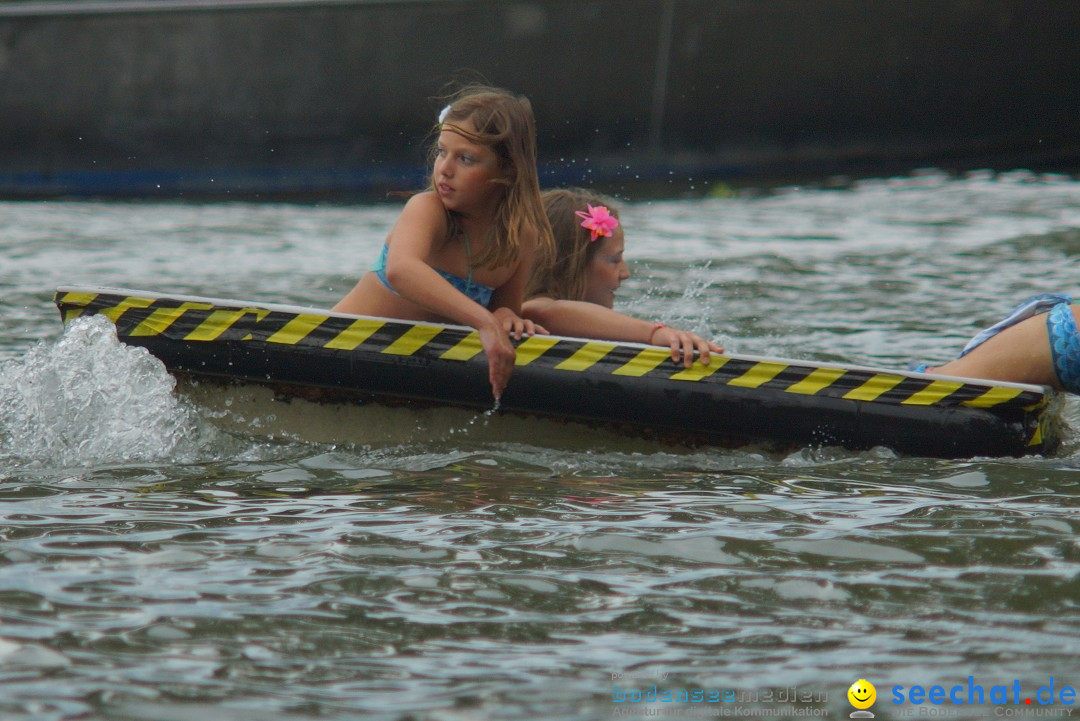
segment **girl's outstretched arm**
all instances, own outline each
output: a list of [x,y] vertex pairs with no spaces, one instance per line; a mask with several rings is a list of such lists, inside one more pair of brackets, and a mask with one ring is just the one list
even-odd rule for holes
[[499,399],[508,382],[514,367],[515,351],[503,326],[494,314],[456,289],[427,263],[436,245],[447,234],[445,211],[439,199],[427,193],[410,198],[390,234],[386,270],[388,282],[400,296],[442,317],[476,328],[489,363],[489,378],[495,398]]
[[696,349],[703,364],[708,365],[710,361],[710,353],[723,353],[723,348],[693,333],[632,317],[598,304],[583,301],[559,300],[538,296],[527,301],[523,304],[523,315],[541,325],[552,333],[562,335],[644,343],[671,347],[672,360],[677,362],[681,359],[684,366],[691,367]]

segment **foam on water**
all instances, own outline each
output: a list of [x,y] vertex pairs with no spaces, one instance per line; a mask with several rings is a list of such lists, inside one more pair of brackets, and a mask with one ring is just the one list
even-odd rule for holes
[[194,455],[205,433],[194,414],[173,395],[174,381],[160,362],[144,350],[119,343],[112,323],[103,316],[74,319],[55,343],[39,342],[22,357],[0,365],[0,460],[19,465],[78,466],[137,461],[183,460]]

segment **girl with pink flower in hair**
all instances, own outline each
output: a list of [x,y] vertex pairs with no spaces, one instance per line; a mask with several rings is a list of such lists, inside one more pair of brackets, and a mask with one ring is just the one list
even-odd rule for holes
[[[694,334],[627,316],[612,310],[615,290],[629,275],[623,256],[623,234],[617,210],[599,196],[586,190],[556,190],[543,193],[544,206],[553,230],[557,249],[555,261],[537,265],[531,278],[522,315],[560,335],[640,342],[671,347],[673,361],[680,357],[689,368],[696,349],[702,362],[708,365],[710,352],[719,353],[723,349]],[[1031,297],[1014,308],[1006,318],[976,335],[956,359],[934,368],[925,363],[912,363],[909,370],[948,376],[1046,385],[1080,395],[1080,307],[1070,295],[1045,293]]]
[[693,363],[695,350],[704,364],[710,363],[709,353],[723,353],[722,348],[696,334],[626,315],[613,310],[615,292],[630,273],[624,258],[624,233],[619,222],[617,209],[597,194],[581,189],[557,189],[542,193],[544,208],[553,231],[556,251],[552,260],[535,264],[522,309],[523,316],[553,333],[561,335],[643,343],[670,347],[673,360],[688,367]]

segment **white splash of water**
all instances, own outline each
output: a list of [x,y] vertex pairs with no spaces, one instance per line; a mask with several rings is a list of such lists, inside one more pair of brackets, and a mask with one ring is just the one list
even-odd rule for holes
[[106,317],[94,316],[71,321],[60,339],[54,343],[40,342],[22,357],[0,365],[0,460],[20,465],[63,467],[166,460],[192,453],[198,445],[199,421],[173,394],[175,382],[161,363],[144,349],[120,344],[113,325]]

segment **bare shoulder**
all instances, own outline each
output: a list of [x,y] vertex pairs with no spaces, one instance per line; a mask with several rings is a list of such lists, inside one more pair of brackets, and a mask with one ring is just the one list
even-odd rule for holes
[[414,195],[408,199],[402,212],[403,217],[407,215],[412,218],[438,222],[444,226],[446,222],[446,210],[439,198],[432,191],[425,191]]
[[405,237],[411,241],[421,240],[425,243],[434,243],[437,239],[445,237],[447,230],[447,222],[445,208],[435,194],[430,192],[423,192],[412,196],[407,202],[390,232],[390,239]]

